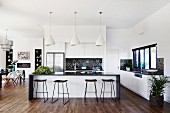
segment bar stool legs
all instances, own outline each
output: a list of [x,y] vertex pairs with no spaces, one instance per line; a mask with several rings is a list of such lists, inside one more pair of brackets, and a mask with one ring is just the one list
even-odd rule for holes
[[[55,83],[54,84],[54,88],[52,98],[52,103],[56,102],[59,98],[59,94],[63,94],[63,102],[64,106],[68,101],[69,103],[69,96],[67,84],[67,80],[56,80],[54,81]],[[57,95],[58,93],[58,98],[54,100],[54,95],[56,83],[58,83],[58,88]],[[62,93],[60,92],[58,91],[60,91],[59,88],[59,83],[61,83],[62,87],[62,91],[63,89]],[[64,95],[67,94],[68,95],[68,99],[65,103],[65,100]],[[64,82],[66,84],[66,88],[67,92],[65,94],[64,89]]]
[[[44,102],[45,103],[48,99],[48,94],[47,87],[46,80],[34,80],[34,89],[35,87],[35,81],[37,83],[36,88],[36,93],[35,91],[36,95],[36,99],[37,97],[37,93],[43,93]],[[43,92],[38,92],[38,84],[39,86],[38,82],[39,83],[42,82],[43,86]],[[44,94],[47,93],[47,98],[45,100],[45,95]],[[44,91],[44,90],[46,86],[46,91]],[[45,86],[45,87],[44,88],[44,86]]]
[[85,93],[84,98],[86,103],[86,99],[87,87],[87,83],[86,81]]
[[[101,98],[103,94],[102,102],[103,101],[104,103],[104,99],[105,95],[104,97],[105,93],[111,93],[111,98],[115,100],[116,102],[116,99],[114,98],[113,97],[112,91],[114,93],[114,97],[115,95],[114,84],[114,80],[111,79],[107,80],[102,79],[102,85],[100,97]],[[109,83],[110,82],[111,87],[111,91],[109,92],[105,92],[105,83],[108,82]]]
[[97,91],[96,84],[96,82],[94,82],[95,88],[96,99],[98,103]]
[[95,93],[96,97],[96,101],[98,102],[97,92],[96,81],[98,80],[94,79],[89,79],[91,80],[87,79],[84,81],[86,81],[85,92],[84,98],[86,103],[86,99],[87,89],[87,83],[90,82],[94,82],[94,84],[95,92],[92,93]]

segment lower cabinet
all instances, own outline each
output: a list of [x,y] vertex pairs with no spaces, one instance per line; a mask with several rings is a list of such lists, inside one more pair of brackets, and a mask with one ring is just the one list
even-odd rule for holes
[[121,81],[120,79],[122,85],[127,88],[143,97],[149,100],[150,87],[149,82],[150,75],[142,75],[142,78],[141,78],[134,76],[134,73],[133,72],[121,71],[120,72],[120,77]]

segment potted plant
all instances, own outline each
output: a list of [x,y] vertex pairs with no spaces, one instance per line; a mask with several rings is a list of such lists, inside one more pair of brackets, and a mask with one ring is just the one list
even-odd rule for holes
[[11,65],[8,65],[7,68],[11,70],[9,71],[15,71],[15,66],[18,61],[19,60],[13,60],[15,61],[11,61]]
[[150,105],[154,105],[156,106],[163,107],[164,99],[164,92],[165,94],[164,89],[168,84],[169,86],[170,81],[169,80],[168,81],[169,77],[163,75],[159,75],[159,77],[157,77],[153,75],[152,74],[151,79],[149,79],[151,84],[150,95]]
[[132,63],[129,59],[124,65],[124,66],[126,70],[126,71],[130,71],[132,68]]
[[40,66],[31,74],[42,75],[49,75],[53,74],[53,73],[48,66]]

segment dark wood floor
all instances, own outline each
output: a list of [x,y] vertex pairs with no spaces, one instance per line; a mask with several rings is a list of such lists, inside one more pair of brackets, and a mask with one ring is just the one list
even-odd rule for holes
[[28,99],[28,86],[27,81],[25,84],[19,85],[18,84],[15,88],[12,84],[7,87],[3,87],[0,91],[0,113],[170,113],[170,104],[166,103],[165,102],[164,108],[162,108],[154,107],[150,106],[148,101],[144,99],[130,91],[122,87],[121,88],[121,100],[116,102],[110,99],[105,99],[107,100],[103,103],[101,100],[97,103],[95,99],[89,99],[85,102],[84,103],[84,99],[70,99],[70,102],[65,105],[63,105],[62,100],[60,100],[51,105],[51,99],[49,100],[45,103],[44,104],[43,99],[38,99],[34,101],[30,102]]

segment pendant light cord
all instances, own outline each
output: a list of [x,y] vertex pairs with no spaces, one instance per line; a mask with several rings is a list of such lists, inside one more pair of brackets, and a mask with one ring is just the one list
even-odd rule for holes
[[50,36],[51,34],[51,16],[52,12],[50,12]]
[[77,26],[76,20],[76,16],[77,12],[75,12],[75,36],[76,34],[76,24]]
[[7,33],[8,29],[6,29],[6,41],[7,39]]
[[101,16],[102,12],[99,12],[100,16],[100,36],[101,34]]

